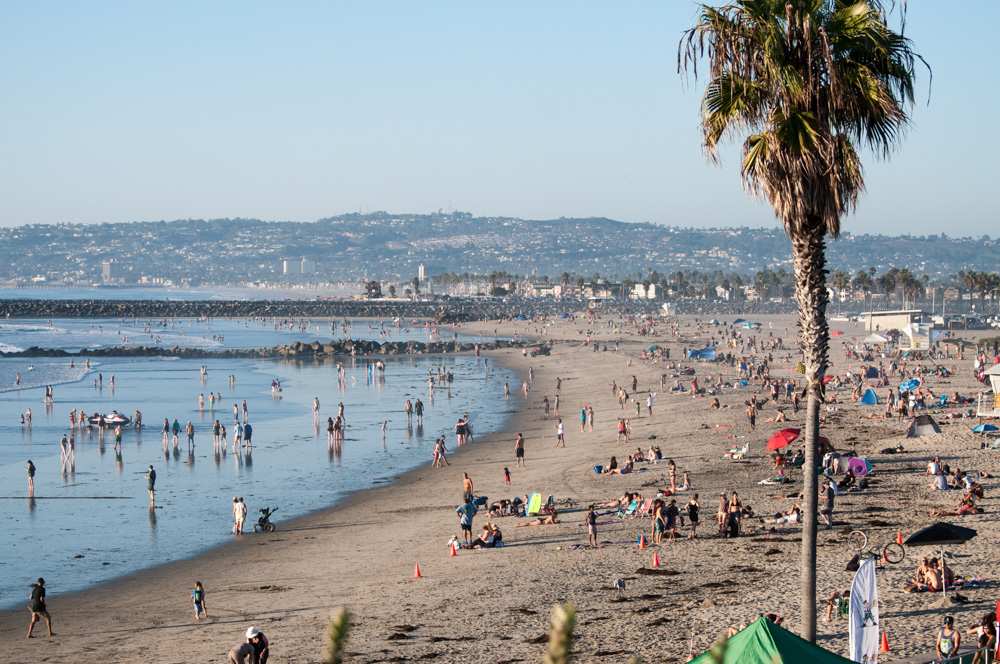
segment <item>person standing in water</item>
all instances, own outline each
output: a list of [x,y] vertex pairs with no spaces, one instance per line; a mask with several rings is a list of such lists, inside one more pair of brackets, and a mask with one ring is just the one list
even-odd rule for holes
[[156,472],[153,465],[149,465],[146,475],[147,483],[147,488],[150,506],[155,506],[155,494]]
[[35,490],[34,478],[36,470],[36,468],[32,461],[29,459],[26,464],[27,478],[28,496],[33,498]]
[[413,406],[417,421],[418,426],[423,426],[423,416],[424,406],[422,401],[418,397]]

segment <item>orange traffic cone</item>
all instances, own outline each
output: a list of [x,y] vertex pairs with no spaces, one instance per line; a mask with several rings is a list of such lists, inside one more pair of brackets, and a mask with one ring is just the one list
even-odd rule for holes
[[450,546],[450,557],[457,557],[458,555],[457,546],[455,542],[452,542]]
[[644,534],[640,534],[638,546],[640,550],[643,550],[647,548],[647,542],[645,537]]
[[651,566],[654,568],[659,568],[660,564],[660,559],[658,553],[654,552],[653,556],[652,557]]
[[420,570],[419,562],[416,562],[415,565],[413,574],[413,578],[416,579],[422,578],[421,568]]
[[886,653],[890,652],[890,648],[889,643],[887,637],[887,632],[882,631],[880,647],[880,653]]
[[897,533],[896,539],[896,543],[901,546],[903,545],[903,536],[901,530],[898,530]]

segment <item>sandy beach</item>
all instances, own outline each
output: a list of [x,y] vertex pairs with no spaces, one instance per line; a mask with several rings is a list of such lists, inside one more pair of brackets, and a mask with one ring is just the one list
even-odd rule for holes
[[[515,369],[525,380],[530,366],[535,378],[527,398],[512,384],[510,403],[517,411],[505,432],[481,438],[450,455],[451,466],[434,470],[428,463],[392,484],[360,492],[339,506],[280,526],[274,535],[250,535],[194,558],[151,569],[80,593],[53,597],[49,603],[57,636],[24,640],[27,609],[0,613],[0,631],[12,662],[119,662],[220,663],[250,624],[262,629],[271,640],[272,662],[318,662],[325,623],[336,607],[348,607],[355,617],[348,648],[351,661],[540,662],[551,605],[571,600],[579,612],[574,650],[578,661],[623,662],[634,653],[649,662],[680,662],[708,647],[727,627],[752,621],[761,612],[781,613],[793,631],[798,623],[799,527],[790,525],[772,532],[758,519],[745,519],[743,537],[727,541],[715,535],[714,514],[719,492],[735,490],[762,517],[790,507],[802,481],[782,486],[760,486],[758,481],[772,474],[763,443],[774,430],[800,423],[788,407],[789,424],[768,423],[774,408],[762,410],[755,433],[749,430],[742,402],[757,390],[724,389],[719,410],[709,409],[710,398],[669,394],[675,377],[670,361],[694,367],[703,384],[720,373],[732,382],[737,368],[679,360],[685,347],[699,347],[722,330],[681,318],[676,336],[663,321],[652,336],[639,336],[634,327],[611,329],[603,319],[593,326],[606,351],[585,346],[584,321],[462,325],[463,331],[552,338],[552,355],[526,358],[518,350],[491,351],[490,360]],[[861,528],[877,543],[933,522],[928,510],[957,508],[960,491],[933,492],[923,469],[935,454],[951,465],[1000,475],[993,451],[980,449],[981,438],[968,430],[976,421],[935,414],[943,434],[905,440],[906,421],[882,420],[883,408],[850,404],[850,387],[836,392],[840,404],[826,412],[823,431],[838,449],[853,449],[872,460],[877,471],[867,490],[838,497],[834,529],[819,532],[819,598],[850,587],[848,531]],[[636,490],[649,497],[666,484],[666,464],[640,464],[631,476],[597,476],[592,467],[654,443],[689,476],[703,506],[699,539],[688,541],[686,526],[676,542],[641,551],[634,543],[639,531],[649,532],[649,519],[599,518],[600,549],[586,549],[585,507]],[[553,525],[519,529],[511,516],[497,519],[507,546],[449,556],[448,539],[460,533],[455,509],[461,500],[463,471],[490,501],[536,492],[576,501]],[[882,616],[893,650],[885,660],[930,652],[943,610],[935,607],[936,597],[901,590],[922,556],[939,553],[910,548],[904,561],[879,571]],[[964,577],[986,579],[985,587],[961,591],[970,602],[949,609],[964,632],[995,602],[997,480],[986,479],[982,514],[941,519],[978,529],[978,538],[954,550],[948,564]],[[972,352],[963,358],[931,362],[954,370],[951,378],[927,378],[934,391],[974,395],[979,386],[971,376]],[[859,324],[834,323],[845,334],[832,338],[830,375],[858,369],[861,363],[847,360],[842,346],[865,336]],[[757,337],[780,336],[786,349],[797,347],[793,317],[762,317]],[[847,620],[823,621],[820,605],[819,644],[843,655],[846,651]],[[542,397],[555,398],[558,377],[567,448],[555,448],[556,419],[543,415]],[[195,579],[206,584],[210,620],[195,623],[189,602]],[[631,402],[621,410],[610,383],[629,386],[635,375],[642,415]],[[771,376],[794,376],[795,350],[775,350]],[[595,408],[595,431],[580,433],[579,408],[586,402]],[[639,356],[652,343],[671,349],[671,360],[657,363]],[[526,469],[515,468],[513,444],[516,431],[526,438]],[[617,443],[616,420],[629,415],[633,428],[631,445]],[[725,451],[749,441],[751,454],[741,462],[722,459]],[[641,574],[655,550],[661,559],[661,574]],[[218,523],[205,523],[206,530],[227,528],[227,506],[221,504]],[[652,417],[644,412],[647,391],[658,392]],[[889,456],[878,451],[900,444],[905,450]],[[503,485],[503,467],[511,468],[512,486]],[[475,519],[474,532],[488,519],[483,511]],[[612,588],[615,579],[625,579],[624,593]],[[412,579],[418,561],[425,578]],[[660,375],[667,374],[667,390],[660,390]]]

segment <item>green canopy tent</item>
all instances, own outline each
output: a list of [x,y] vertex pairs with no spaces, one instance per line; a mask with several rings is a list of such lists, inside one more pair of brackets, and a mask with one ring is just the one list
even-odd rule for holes
[[[722,664],[794,664],[805,662],[816,664],[852,664],[850,660],[824,649],[761,617],[726,641]],[[718,664],[709,650],[691,660],[690,664]]]

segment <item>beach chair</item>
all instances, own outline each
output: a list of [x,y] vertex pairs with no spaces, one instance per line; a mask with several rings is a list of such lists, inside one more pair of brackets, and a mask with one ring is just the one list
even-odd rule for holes
[[651,514],[652,508],[654,502],[654,498],[650,497],[645,500],[635,514],[636,517],[642,517],[647,516]]
[[728,452],[723,455],[723,458],[734,460],[742,460],[748,455],[750,442],[748,440],[743,446],[736,448],[731,448]]
[[628,518],[633,516],[640,505],[639,500],[633,499],[625,509],[620,509],[617,515],[620,519]]

